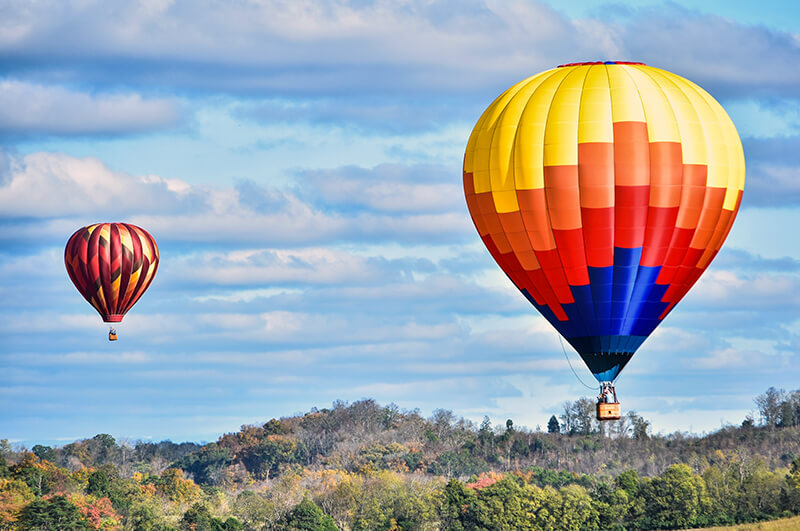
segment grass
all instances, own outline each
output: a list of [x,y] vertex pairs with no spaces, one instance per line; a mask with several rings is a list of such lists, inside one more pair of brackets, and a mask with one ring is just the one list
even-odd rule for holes
[[783,519],[747,524],[739,524],[731,526],[703,528],[703,531],[793,531],[800,530],[800,516]]

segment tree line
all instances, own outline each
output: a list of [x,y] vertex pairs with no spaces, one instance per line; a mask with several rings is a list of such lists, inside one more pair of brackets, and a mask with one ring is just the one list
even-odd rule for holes
[[511,419],[496,427],[487,419],[476,425],[443,409],[424,419],[419,412],[363,400],[252,425],[207,444],[160,442],[119,443],[107,433],[56,448],[38,444],[29,450],[0,443],[0,529],[487,529],[668,529],[763,520],[800,513],[800,427],[795,423],[798,392],[770,389],[755,399],[759,416],[703,436],[652,434],[647,421],[632,411],[615,423],[598,424],[589,413],[590,398],[564,404],[562,412],[551,417],[544,431],[517,427]]
[[505,473],[489,472],[463,480],[377,469],[356,474],[336,469],[287,471],[269,482],[241,491],[198,485],[177,468],[169,468],[159,475],[136,473],[130,478],[121,477],[113,464],[70,472],[28,452],[16,463],[0,462],[0,529],[88,530],[92,529],[224,531],[250,529],[377,530],[434,529],[457,530],[588,530],[675,529],[756,521],[800,514],[800,457],[788,469],[770,470],[762,460],[721,455],[719,461],[700,474],[686,464],[673,464],[657,477],[641,477],[634,469],[612,477],[536,468]]

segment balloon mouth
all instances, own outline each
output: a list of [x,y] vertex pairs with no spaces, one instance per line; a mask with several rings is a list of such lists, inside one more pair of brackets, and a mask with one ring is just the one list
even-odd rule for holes
[[577,62],[569,63],[558,65],[558,67],[556,68],[588,65],[612,65],[616,64],[625,65],[639,65],[646,66],[646,64],[642,62],[620,61],[595,61],[593,62]]
[[105,322],[121,322],[124,316],[125,315],[119,314],[110,314],[112,315],[107,315],[103,316],[104,323]]

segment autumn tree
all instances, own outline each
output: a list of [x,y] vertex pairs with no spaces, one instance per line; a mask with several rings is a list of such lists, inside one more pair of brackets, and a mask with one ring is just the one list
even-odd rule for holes
[[0,529],[4,530],[12,528],[14,523],[17,519],[21,510],[36,498],[30,487],[24,481],[17,479],[0,479]]

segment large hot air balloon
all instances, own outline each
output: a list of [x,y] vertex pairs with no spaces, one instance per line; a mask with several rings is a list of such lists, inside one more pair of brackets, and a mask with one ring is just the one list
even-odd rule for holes
[[488,250],[515,285],[577,351],[601,385],[597,418],[620,418],[613,382],[638,348],[695,283],[718,252],[731,227],[740,204],[745,178],[744,155],[736,129],[721,105],[699,86],[675,74],[639,63],[621,62],[568,63],[521,81],[504,92],[486,109],[474,128],[466,148],[463,173],[466,201],[475,225]]
[[[142,228],[127,223],[100,223],[81,228],[70,237],[65,249],[65,263],[70,278],[80,293],[97,311],[106,323],[120,322],[128,310],[135,304],[150,285],[158,268],[159,258],[158,248],[152,236]],[[116,340],[116,332],[112,327],[109,333],[109,340]]]

